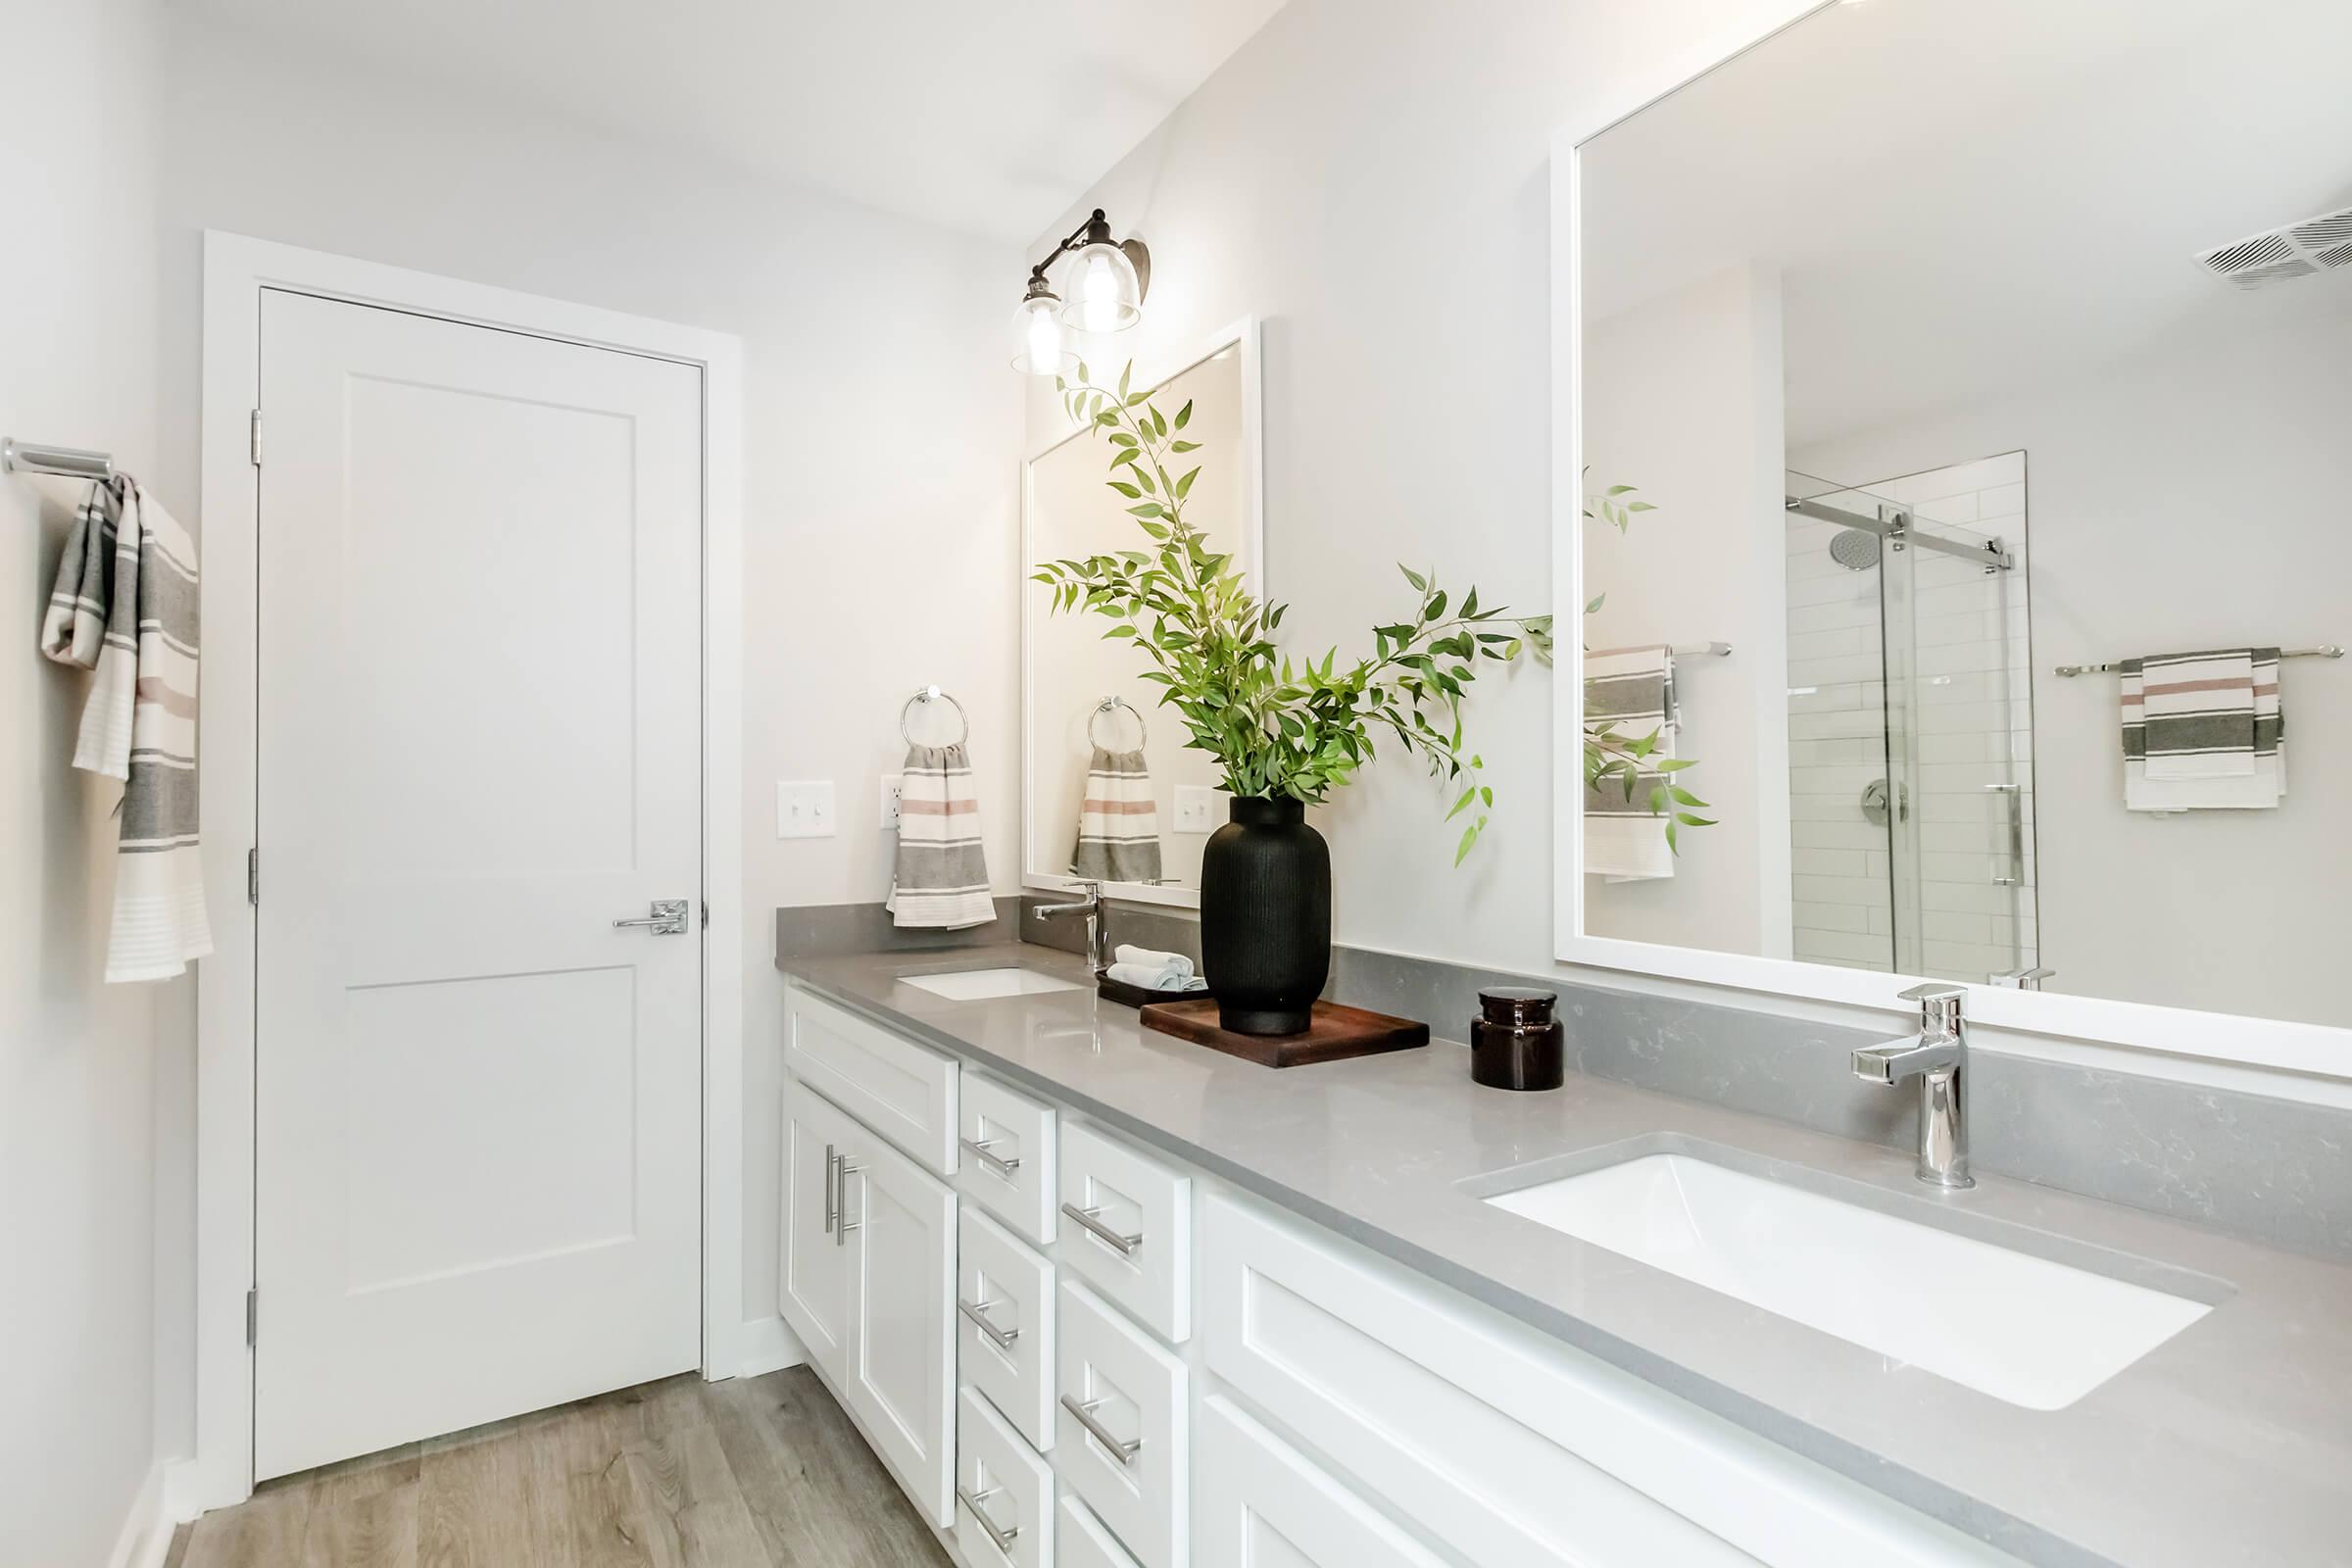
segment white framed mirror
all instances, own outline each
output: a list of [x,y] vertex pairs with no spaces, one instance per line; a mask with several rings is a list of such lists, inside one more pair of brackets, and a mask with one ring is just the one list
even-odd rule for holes
[[[1152,544],[1108,483],[1113,449],[1090,429],[1078,427],[1032,454],[1024,463],[1022,542],[1023,885],[1035,889],[1065,889],[1082,880],[1100,882],[1106,897],[1197,909],[1201,847],[1228,814],[1214,760],[1187,746],[1187,733],[1175,710],[1157,705],[1162,687],[1141,678],[1151,665],[1126,642],[1103,639],[1101,616],[1054,612],[1052,590],[1029,579],[1038,563],[1148,548]],[[1245,318],[1166,365],[1137,364],[1130,380],[1170,416],[1190,403],[1186,437],[1198,442],[1199,475],[1187,497],[1187,518],[1205,533],[1211,548],[1233,551],[1250,590],[1263,597],[1262,435],[1258,329]],[[1089,362],[1102,380],[1117,380],[1121,363],[1114,358]]]
[[[2346,497],[2352,479],[2352,107],[2333,67],[2352,50],[2352,14],[2271,0],[2219,10],[2186,0],[1878,0],[1790,7],[1779,31],[1726,43],[1644,103],[1564,131],[1554,147],[1554,590],[1563,620],[1555,713],[1555,951],[1567,961],[1878,1007],[1920,979],[1969,982],[1972,1017],[2002,1028],[2346,1078],[2352,1068],[2333,964],[2352,934],[2352,662]],[[1658,740],[1588,789],[1589,750]],[[2193,145],[2180,135],[2181,104],[2260,104],[2260,113],[2201,116]]]

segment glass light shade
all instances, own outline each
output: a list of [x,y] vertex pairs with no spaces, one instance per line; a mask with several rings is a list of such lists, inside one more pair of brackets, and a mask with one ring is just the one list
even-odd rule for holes
[[1069,350],[1060,318],[1061,301],[1050,292],[1025,297],[1015,315],[1016,352],[1010,364],[1019,372],[1036,375],[1064,375],[1076,367],[1076,355]]
[[1141,288],[1134,263],[1118,245],[1099,241],[1077,251],[1069,287],[1070,299],[1062,314],[1062,320],[1088,334],[1107,334],[1127,329],[1141,320]]

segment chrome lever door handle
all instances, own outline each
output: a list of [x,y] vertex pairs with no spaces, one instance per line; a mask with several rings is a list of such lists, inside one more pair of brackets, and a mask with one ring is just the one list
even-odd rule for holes
[[1013,1543],[1019,1538],[1021,1531],[1018,1525],[1005,1529],[998,1527],[981,1505],[1003,1490],[995,1487],[976,1494],[958,1485],[956,1491],[957,1497],[979,1524],[999,1552],[1009,1558]]
[[958,1299],[958,1312],[975,1325],[984,1336],[1000,1350],[1009,1350],[1021,1335],[1019,1328],[1000,1329],[985,1315],[1000,1303],[994,1300],[974,1303]]
[[629,919],[615,919],[611,923],[613,929],[645,929],[656,935],[686,934],[688,900],[661,900],[651,902],[649,917]]
[[1060,1206],[1061,1213],[1123,1257],[1131,1256],[1145,1239],[1142,1234],[1124,1235],[1105,1224],[1099,1218],[1100,1208],[1083,1208],[1065,1201]]
[[1089,1436],[1115,1457],[1123,1467],[1132,1467],[1136,1456],[1143,1446],[1142,1440],[1123,1441],[1110,1434],[1093,1414],[1102,1401],[1098,1400],[1081,1402],[1071,1396],[1064,1395],[1059,1401],[1062,1407],[1076,1419]]

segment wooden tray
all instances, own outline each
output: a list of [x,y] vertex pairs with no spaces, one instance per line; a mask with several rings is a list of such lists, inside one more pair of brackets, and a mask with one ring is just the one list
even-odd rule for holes
[[1147,990],[1110,977],[1106,974],[1097,974],[1097,988],[1099,997],[1127,1006],[1140,1008],[1149,1004],[1206,1000],[1211,993],[1202,990],[1181,991]]
[[1140,1010],[1144,1026],[1270,1067],[1281,1068],[1423,1047],[1431,1040],[1427,1024],[1321,1001],[1315,1003],[1308,1030],[1289,1036],[1251,1036],[1229,1031],[1219,1025],[1217,1004],[1212,999],[1150,1004]]

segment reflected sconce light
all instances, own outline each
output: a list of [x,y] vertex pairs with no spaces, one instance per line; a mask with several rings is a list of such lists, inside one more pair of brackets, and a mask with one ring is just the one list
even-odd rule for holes
[[[1103,210],[1098,209],[1030,271],[1024,295],[1016,313],[1014,369],[1032,375],[1065,375],[1077,366],[1077,355],[1071,343],[1072,333],[1100,336],[1126,330],[1140,321],[1150,279],[1150,254],[1139,239],[1114,240]],[[1061,257],[1075,255],[1065,276],[1066,296],[1056,291],[1049,273]]]

